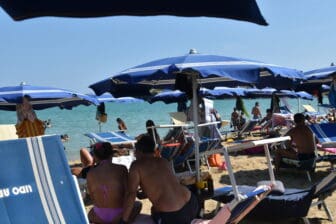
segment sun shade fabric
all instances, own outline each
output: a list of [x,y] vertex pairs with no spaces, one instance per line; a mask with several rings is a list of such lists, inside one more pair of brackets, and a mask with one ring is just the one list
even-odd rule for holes
[[46,16],[75,17],[95,17],[110,16],[129,15],[140,16],[163,15],[170,15],[190,17],[202,16],[224,18],[239,20],[251,22],[262,25],[268,25],[261,13],[255,0],[214,0],[210,2],[206,1],[197,1],[187,0],[183,1],[173,0],[167,1],[145,0],[122,0],[124,1],[102,0],[97,1],[89,0],[46,0],[42,1],[38,0],[0,0],[0,6],[15,20],[20,20],[37,17]]

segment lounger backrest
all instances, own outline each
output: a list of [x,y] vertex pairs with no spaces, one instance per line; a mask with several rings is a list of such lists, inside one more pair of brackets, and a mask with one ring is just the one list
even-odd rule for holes
[[183,112],[173,112],[169,113],[171,117],[173,124],[179,125],[184,124],[187,122],[187,117],[185,113]]
[[316,195],[323,191],[329,184],[334,183],[332,184],[336,185],[336,171],[334,171],[329,174],[329,175],[324,178],[316,185],[315,190],[315,195]]
[[92,139],[93,143],[98,142],[109,142],[116,145],[121,144],[134,143],[136,142],[134,138],[130,136],[125,133],[121,132],[107,132],[95,133],[91,132],[84,135]]
[[250,194],[248,198],[243,201],[240,202],[231,212],[231,216],[227,223],[233,224],[238,223],[255,207],[256,207],[261,200],[262,200],[270,193],[271,189],[269,188],[267,189],[261,190],[255,193],[255,194],[252,192],[248,193]]
[[25,138],[14,140],[0,141],[0,224],[19,223],[88,223],[83,204],[75,181],[70,171],[68,163],[65,156],[64,149],[59,136],[46,136],[42,137]]
[[314,133],[317,137],[321,143],[329,142],[333,142],[336,141],[336,125],[334,124],[322,123],[324,124],[313,124],[309,126],[310,128]]
[[310,105],[302,105],[303,108],[308,112],[316,113],[317,112],[314,107],[313,107]]
[[252,131],[256,125],[257,125],[259,121],[257,120],[249,120],[243,127],[241,131],[238,133],[242,134],[243,133]]

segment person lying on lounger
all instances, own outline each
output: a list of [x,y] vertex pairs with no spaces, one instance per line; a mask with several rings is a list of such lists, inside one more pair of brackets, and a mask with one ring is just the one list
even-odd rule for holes
[[123,220],[121,223],[129,223],[132,210],[139,186],[151,202],[153,206],[152,209],[152,216],[156,223],[167,224],[177,223],[182,224],[188,224],[196,217],[199,210],[198,200],[187,188],[181,185],[173,173],[171,166],[168,161],[162,158],[154,158],[154,152],[155,144],[152,138],[148,135],[143,135],[137,142],[135,145],[136,150],[135,153],[136,159],[131,166],[128,181],[128,190],[125,198]]
[[[107,143],[96,143],[93,150],[94,159],[98,165],[90,170],[87,176],[87,180],[88,192],[93,202],[94,206],[90,211],[88,215],[90,222],[97,223],[118,223],[121,219],[123,211],[123,204],[127,186],[128,172],[126,167],[122,165],[112,164],[112,155],[117,152],[113,150],[111,144]],[[136,207],[137,211],[131,210],[132,217],[133,217],[140,212],[141,208],[139,210],[139,203]]]
[[279,167],[281,160],[283,157],[291,159],[306,160],[310,159],[315,157],[315,146],[318,141],[314,136],[313,132],[311,130],[305,123],[305,117],[302,113],[298,113],[294,115],[295,127],[289,130],[286,135],[292,137],[288,145],[287,144],[287,149],[277,149],[275,155],[275,167],[276,171],[279,171]]

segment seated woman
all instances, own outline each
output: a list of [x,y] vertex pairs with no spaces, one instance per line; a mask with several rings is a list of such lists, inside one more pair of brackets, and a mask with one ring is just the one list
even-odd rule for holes
[[[107,143],[96,143],[93,149],[94,160],[98,165],[90,170],[87,176],[87,180],[88,192],[93,202],[94,206],[90,211],[88,215],[90,222],[97,223],[119,223],[122,217],[124,200],[127,187],[128,173],[127,168],[122,165],[113,164],[111,161],[113,156],[117,152],[113,150],[111,144]],[[140,212],[141,208],[140,204],[136,204],[135,208],[132,215],[133,219]]]

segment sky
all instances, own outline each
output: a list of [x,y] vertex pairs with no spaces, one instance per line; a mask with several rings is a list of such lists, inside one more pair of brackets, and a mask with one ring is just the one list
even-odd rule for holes
[[198,53],[213,54],[252,59],[298,69],[304,71],[329,66],[331,62],[336,62],[335,52],[336,48],[336,23],[336,0],[283,0],[279,1],[257,0],[260,9],[269,26],[262,26],[251,23],[225,19],[198,17],[200,18],[188,18],[169,16],[131,17],[125,16],[85,19],[43,17],[14,22],[0,7],[0,86],[8,86],[17,85],[24,81],[28,84],[59,87],[87,93],[91,92],[89,85],[106,78],[123,70],[149,61],[166,57],[183,55],[188,53],[191,48],[197,49]]

